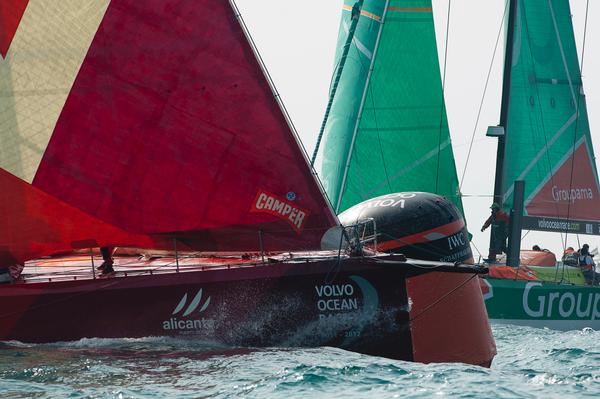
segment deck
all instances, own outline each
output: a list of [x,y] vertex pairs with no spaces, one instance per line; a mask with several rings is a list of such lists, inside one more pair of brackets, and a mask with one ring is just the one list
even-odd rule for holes
[[116,272],[105,276],[96,268],[104,262],[99,254],[90,255],[78,254],[50,257],[26,262],[26,263],[18,283],[31,283],[88,279],[107,278],[198,271],[256,266],[287,261],[304,261],[330,258],[337,255],[337,251],[323,251],[319,252],[288,253],[272,255],[248,254],[190,254],[178,256],[120,255],[113,257],[114,261],[113,267]]

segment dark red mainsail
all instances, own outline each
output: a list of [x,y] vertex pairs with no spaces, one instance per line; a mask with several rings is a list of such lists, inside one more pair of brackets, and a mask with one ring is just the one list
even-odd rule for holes
[[67,252],[73,249],[81,249],[101,246],[126,245],[141,247],[150,247],[160,245],[146,236],[129,234],[120,229],[99,220],[77,209],[34,187],[0,168],[0,208],[3,212],[0,227],[0,265],[9,265],[22,262],[29,259],[59,252]]
[[[46,146],[32,176],[20,176],[13,164],[1,166],[51,196],[131,236],[151,236],[154,243],[175,237],[189,249],[235,251],[264,249],[268,251],[318,248],[324,232],[336,224],[336,220],[315,179],[232,6],[227,1],[189,0],[112,0],[94,13],[100,23],[90,28],[81,17],[82,29],[96,29],[56,118],[56,123],[49,132]],[[44,209],[28,207],[20,217],[45,218]],[[44,238],[34,229],[18,239],[43,242]],[[35,111],[33,107],[15,107],[15,120]],[[77,36],[64,34],[58,46],[66,49]],[[27,144],[14,139],[8,151],[19,153]],[[19,90],[9,87],[8,93],[17,105],[22,101]],[[8,250],[18,244],[10,237],[0,237]],[[81,239],[93,238],[95,234],[81,226]],[[24,22],[30,11],[34,21],[36,5],[30,4],[25,11]],[[10,125],[0,135],[9,136],[19,128]],[[56,53],[40,53],[40,57],[58,57]],[[19,28],[27,32],[33,30],[23,22]],[[22,66],[3,64],[13,72]],[[36,78],[51,80],[40,71]],[[33,92],[31,96],[43,96],[47,93]]]

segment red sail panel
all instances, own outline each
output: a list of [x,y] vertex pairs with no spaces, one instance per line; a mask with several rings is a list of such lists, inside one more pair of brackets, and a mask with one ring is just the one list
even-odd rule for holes
[[27,6],[29,0],[6,0],[4,1],[0,1],[0,56],[5,58],[20,21]]
[[262,246],[266,251],[319,248],[321,235],[337,222],[311,174],[306,161],[275,98],[229,2],[212,0],[112,0],[75,81],[33,182],[35,186],[99,219],[130,232],[141,234],[175,234],[192,248],[210,250],[253,250]]
[[560,165],[532,196],[530,200],[526,202],[526,209],[529,216],[539,216],[546,217],[553,216],[557,218],[593,221],[598,219],[600,204],[600,194],[596,178],[585,140],[582,140],[572,154],[563,161]]
[[124,244],[141,247],[156,246],[148,237],[132,235],[96,219],[64,203],[21,180],[0,168],[0,212],[2,219],[0,226],[0,265],[7,265],[24,262],[29,259],[58,252],[109,245]]

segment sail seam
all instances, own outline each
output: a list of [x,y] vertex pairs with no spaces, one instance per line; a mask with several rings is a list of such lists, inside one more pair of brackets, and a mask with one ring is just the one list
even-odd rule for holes
[[[371,19],[375,21],[380,22],[382,19],[383,18],[375,14],[371,13],[367,11],[361,10],[360,15]],[[352,11],[352,6],[346,5],[345,4],[342,8],[347,11]]]
[[551,0],[548,0],[549,8],[552,17],[553,25],[561,55],[561,59],[566,73],[572,98],[576,108],[574,109],[577,115],[579,110],[578,108],[577,99],[575,93],[573,89],[572,79],[571,78],[566,60],[562,43],[558,29],[554,11]]
[[405,7],[392,6],[388,7],[389,12],[390,11],[409,12],[432,12],[432,7]]
[[[536,155],[522,172],[516,180],[522,180],[530,171],[534,167],[537,162],[547,151],[562,134],[577,118],[577,111],[567,121],[554,135],[540,151]],[[503,201],[506,201],[508,197],[512,194],[513,188],[511,185],[503,196]]]
[[504,11],[500,26],[496,40],[486,79],[482,95],[480,102],[478,111],[473,130],[470,141],[466,159],[461,178],[458,188],[459,192],[461,192],[472,150],[475,136],[479,122],[483,106],[484,101],[487,91],[488,86],[490,79],[492,68],[493,67],[499,41],[502,32],[502,28],[507,14],[509,2],[506,2]]
[[[390,183],[395,181],[403,175],[409,172],[413,169],[419,166],[436,155],[438,152],[443,150],[450,145],[451,141],[449,137],[448,139],[443,142],[439,150],[437,147],[431,150],[422,157],[411,164],[406,166],[391,177]],[[369,191],[366,195],[369,196],[376,192],[383,187],[386,183],[380,183]]]
[[[533,128],[534,126],[540,129],[543,136],[544,147],[546,151],[544,152],[546,163],[545,167],[551,171],[553,163],[549,153],[549,147],[544,110],[542,106],[539,106],[539,115],[536,115],[535,121],[531,113],[527,114],[529,118],[529,122]],[[526,11],[523,11],[523,19],[527,36],[527,45],[532,62],[531,67],[533,71],[533,76],[537,76],[536,64],[535,59],[535,55],[533,54],[531,32],[529,26],[529,22]],[[542,104],[542,99],[541,99],[539,86],[536,82],[534,86],[538,104]],[[555,208],[556,214],[559,214],[559,205],[555,203]],[[554,175],[550,175],[549,179],[554,185]],[[519,10],[525,9],[524,3],[520,3]],[[538,165],[544,164],[540,156],[539,163],[535,162]],[[524,214],[529,213],[524,205]],[[554,31],[558,34],[556,26],[553,26]],[[536,132],[532,131],[533,135]]]
[[[583,59],[585,52],[585,43],[587,27],[587,20],[589,8],[589,0],[587,1],[586,8],[584,33],[582,55],[581,67],[579,70],[580,92],[577,98],[576,107],[576,111],[578,114],[577,122],[575,123],[574,134],[574,141],[576,140],[577,134],[577,130],[579,123],[579,116],[580,102],[582,97],[583,91],[583,81],[582,77],[583,63]],[[575,148],[573,148],[573,152],[571,164],[570,177],[569,187],[571,190],[573,185],[573,181],[575,158]],[[595,172],[595,163],[592,156],[590,159],[592,166],[592,170],[594,174],[595,178],[596,187],[598,188],[598,179]],[[569,201],[567,209],[567,220],[570,220],[571,204]],[[589,150],[586,144],[586,152],[589,156]],[[568,229],[565,233],[565,243],[566,241],[566,237],[568,233]],[[568,77],[570,80],[570,74],[567,70]],[[585,131],[583,137],[587,137]],[[587,117],[587,111],[586,114]]]
[[391,193],[392,190],[389,178],[388,170],[381,140],[381,132],[378,125],[377,117],[377,113],[374,101],[373,87],[369,84],[369,89],[372,108],[373,118],[375,125],[375,129],[377,136],[381,158],[383,169],[385,176],[385,180],[387,183],[388,189]]
[[[352,41],[355,45],[358,50],[370,60],[372,59],[372,52],[359,40],[355,37],[353,37]],[[345,33],[349,35],[349,27],[345,20],[344,22],[343,20],[343,28]]]
[[[451,0],[449,0],[448,5],[448,9],[446,31],[445,45],[444,56],[444,68],[441,91],[441,104],[438,141],[437,165],[436,170],[436,176],[435,193],[438,194],[439,182],[439,178],[441,155],[441,142],[442,138],[443,124],[445,113],[445,88],[446,82],[447,62],[448,50],[449,32],[450,22]],[[448,133],[449,135],[449,128]]]
[[528,197],[525,202],[525,207],[529,206],[528,205],[544,186],[568,160],[574,153],[578,147],[582,144],[582,141],[586,140],[586,136],[582,136],[568,151],[566,151],[562,158],[549,172],[544,179],[543,178],[536,188]]

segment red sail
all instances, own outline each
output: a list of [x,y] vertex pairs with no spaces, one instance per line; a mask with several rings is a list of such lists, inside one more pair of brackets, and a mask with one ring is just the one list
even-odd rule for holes
[[546,217],[552,216],[563,219],[572,220],[599,221],[600,193],[592,161],[585,140],[581,140],[575,151],[565,157],[548,179],[535,190],[526,204],[527,215]]
[[[230,251],[263,249],[269,251],[319,248],[322,234],[337,222],[311,173],[306,160],[229,2],[213,0],[111,0],[105,12],[70,90],[33,179],[34,186],[94,218],[134,235],[175,236],[192,249]],[[44,240],[32,230],[30,238],[19,236],[20,240]],[[88,239],[91,232],[82,230],[82,238]]]
[[0,205],[3,215],[0,225],[0,265],[8,265],[22,262],[31,258],[63,251],[120,244],[143,247],[156,245],[147,237],[131,235],[94,218],[64,203],[41,191],[1,169],[0,170]]

